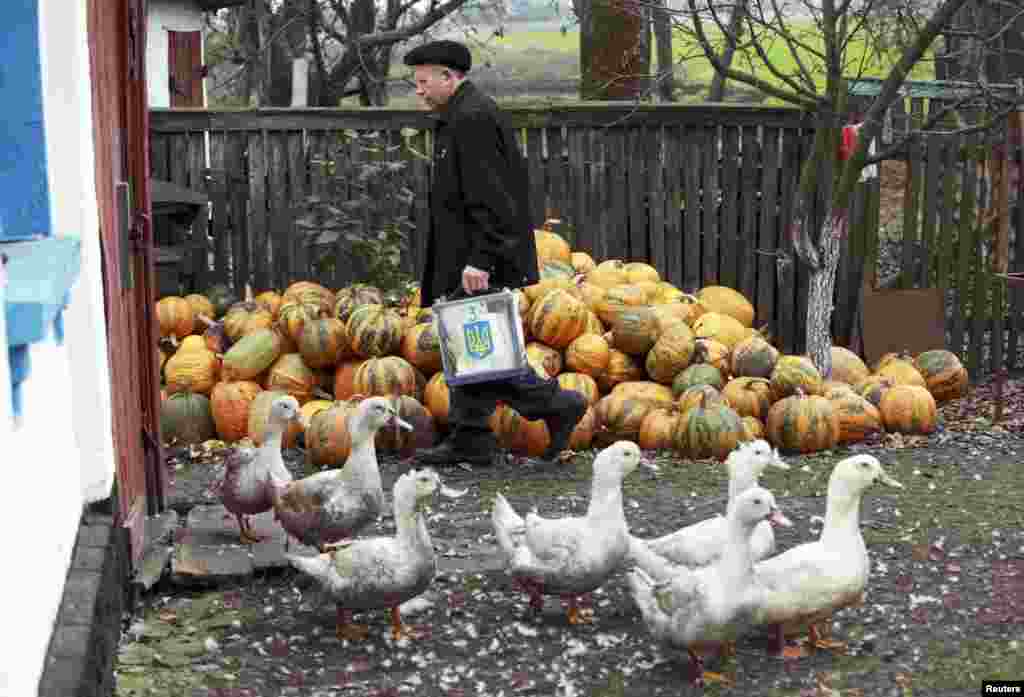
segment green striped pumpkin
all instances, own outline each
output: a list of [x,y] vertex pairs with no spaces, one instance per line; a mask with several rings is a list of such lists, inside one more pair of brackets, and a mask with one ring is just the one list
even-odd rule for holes
[[678,397],[691,387],[702,385],[710,385],[717,390],[722,390],[725,384],[721,371],[713,365],[704,363],[698,363],[689,366],[678,374],[674,379],[672,385],[673,394]]
[[745,430],[740,416],[723,402],[713,402],[704,397],[700,404],[686,411],[680,419],[673,434],[673,441],[677,449],[691,459],[715,458],[723,461],[737,445],[745,439]]
[[624,393],[613,393],[601,398],[594,407],[595,415],[599,429],[617,438],[623,438],[635,440],[639,433],[643,420],[651,410],[657,407],[656,403],[646,399],[637,398]]
[[299,352],[304,362],[313,369],[331,368],[352,355],[351,344],[345,325],[341,320],[334,318],[322,318],[306,322],[297,342]]
[[807,395],[820,395],[822,391],[823,378],[813,363],[808,357],[800,355],[784,355],[779,358],[770,376],[772,391],[772,402],[797,394],[799,390]]
[[160,424],[162,437],[165,442],[174,442],[186,444],[200,443],[216,437],[216,427],[211,410],[210,401],[205,395],[189,392],[179,392],[171,395],[161,403]]
[[367,358],[387,356],[396,353],[400,348],[403,326],[401,315],[381,305],[369,304],[356,307],[350,315],[346,326],[351,342],[353,351],[359,356]]
[[908,434],[929,434],[935,430],[937,423],[937,412],[935,400],[926,388],[915,385],[901,385],[897,384],[885,392],[878,407],[887,430]]
[[401,356],[429,377],[438,372],[442,369],[442,357],[439,339],[434,322],[415,324],[405,330],[401,341],[400,350]]
[[780,356],[779,352],[760,335],[753,335],[739,342],[733,350],[731,357],[731,371],[734,376],[741,377],[770,378]]
[[968,383],[968,373],[956,355],[946,349],[938,349],[924,352],[917,356],[914,362],[915,366],[924,378],[928,389],[938,403],[961,397],[965,394]]
[[527,319],[531,335],[548,346],[562,350],[583,333],[587,320],[587,308],[585,304],[565,290],[553,289],[546,293],[538,300],[531,305]]
[[859,442],[883,430],[883,422],[879,410],[866,399],[854,393],[850,392],[835,397],[830,400],[839,417],[840,432],[839,443]]
[[819,395],[806,395],[798,388],[797,393],[774,403],[768,413],[766,421],[768,440],[781,449],[800,452],[812,452],[834,448],[839,441],[840,435],[840,418],[831,401]]
[[426,380],[412,364],[398,356],[387,356],[380,358],[371,358],[361,365],[354,376],[353,383],[355,392],[366,397],[375,396],[390,396],[407,395],[415,397],[418,401],[422,401]]
[[594,405],[600,398],[600,391],[596,380],[592,377],[584,373],[574,372],[566,372],[558,375],[557,379],[561,388],[578,392],[586,401],[588,407]]
[[339,290],[335,297],[333,312],[334,316],[342,321],[347,321],[356,308],[365,305],[383,305],[384,300],[382,291],[378,288],[364,284],[356,284]]

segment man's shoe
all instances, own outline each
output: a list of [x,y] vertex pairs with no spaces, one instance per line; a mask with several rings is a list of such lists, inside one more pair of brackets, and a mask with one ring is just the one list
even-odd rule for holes
[[584,397],[574,390],[566,390],[562,389],[555,398],[558,408],[555,415],[544,418],[551,438],[549,448],[541,455],[528,460],[529,464],[540,466],[551,466],[559,464],[563,461],[562,454],[566,449],[571,438],[573,432],[587,411],[587,405]]
[[415,457],[418,462],[425,465],[448,465],[453,466],[463,463],[478,466],[488,466],[493,464],[495,447],[471,449],[457,446],[448,439],[437,446],[420,451]]

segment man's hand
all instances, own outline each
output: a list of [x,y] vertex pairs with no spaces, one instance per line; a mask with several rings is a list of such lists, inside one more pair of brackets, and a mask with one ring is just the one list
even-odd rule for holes
[[468,265],[463,269],[462,280],[462,285],[464,290],[469,293],[485,290],[489,287],[489,273]]

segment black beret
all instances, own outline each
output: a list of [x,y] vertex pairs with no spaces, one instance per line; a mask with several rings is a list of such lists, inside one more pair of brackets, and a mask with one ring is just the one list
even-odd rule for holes
[[463,72],[469,72],[472,60],[470,52],[465,45],[451,40],[438,40],[418,46],[407,53],[404,58],[404,63],[409,66],[426,65],[439,65]]

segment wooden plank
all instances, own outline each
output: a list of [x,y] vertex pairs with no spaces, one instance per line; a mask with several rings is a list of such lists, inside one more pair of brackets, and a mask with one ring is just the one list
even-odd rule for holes
[[289,195],[288,216],[281,229],[288,239],[288,252],[290,261],[287,271],[287,284],[307,278],[307,259],[304,230],[296,226],[294,222],[300,212],[299,207],[307,196],[308,186],[307,178],[308,174],[303,134],[293,130],[286,135],[286,149],[288,164],[288,189]]
[[701,286],[718,284],[720,275],[718,251],[719,245],[718,202],[717,204],[718,184],[719,128],[712,123],[701,131],[702,146],[701,150],[702,158],[701,178],[702,242],[702,255]]
[[666,200],[664,186],[664,174],[662,166],[663,132],[659,125],[647,129],[648,136],[645,151],[646,188],[648,193],[648,225],[647,236],[649,261],[658,271],[663,279],[667,275],[665,210]]
[[864,183],[858,183],[853,190],[848,217],[848,231],[840,241],[840,256],[836,273],[835,294],[832,321],[833,344],[849,347],[858,296],[851,293],[852,288],[860,290],[855,278],[860,274],[854,272],[854,266],[863,264],[864,260],[862,244],[867,222],[865,213],[866,187]]
[[[987,269],[983,261],[985,235],[979,220],[983,210],[979,204],[981,202],[980,189],[981,181],[976,181],[974,187],[974,207],[972,207],[970,220],[971,248],[969,258],[973,280],[971,298],[971,312],[970,335],[967,364],[969,375],[976,380],[983,372],[987,372],[986,366],[987,362],[983,355],[983,343],[985,326],[988,322],[988,312],[989,302],[988,293],[989,287]],[[969,175],[972,179],[977,179],[977,168],[971,168]]]
[[[786,353],[798,352],[801,341],[799,333],[800,327],[800,315],[805,312],[806,300],[799,297],[800,276],[803,272],[801,263],[794,258],[786,268],[786,273],[777,278],[775,305],[780,350]],[[782,132],[781,152],[779,174],[780,229],[774,242],[774,248],[783,248],[787,245],[783,242],[786,231],[781,228],[791,222],[795,199],[795,193],[798,181],[806,132],[796,129],[787,129]],[[813,225],[813,216],[809,224]]]
[[647,263],[649,258],[647,241],[648,223],[644,202],[647,192],[645,191],[646,177],[644,169],[645,161],[645,148],[648,141],[646,128],[627,128],[627,151],[625,160],[628,164],[626,172],[626,181],[628,189],[627,209],[628,219],[628,247],[627,260]]
[[267,134],[268,156],[268,188],[267,192],[268,204],[268,245],[271,256],[270,276],[272,287],[282,292],[289,283],[288,274],[291,265],[290,234],[291,226],[288,219],[290,211],[288,181],[287,132],[272,132]]
[[272,283],[267,233],[268,222],[267,217],[267,196],[265,175],[267,166],[265,146],[266,136],[265,132],[249,132],[248,137],[248,163],[249,207],[248,216],[252,266],[251,277],[254,294],[270,289]]
[[212,205],[212,231],[214,250],[214,274],[216,283],[223,283],[229,280],[229,244],[227,182],[227,174],[225,162],[227,134],[223,132],[211,132],[210,137],[211,201]]
[[607,231],[609,223],[608,205],[609,201],[606,196],[609,187],[607,182],[609,174],[606,161],[606,139],[603,132],[589,128],[587,141],[588,155],[588,217],[591,229],[591,253],[594,259],[607,259]]
[[[804,353],[806,349],[806,312],[809,287],[810,270],[800,263],[793,263],[791,287],[783,298],[792,303],[793,313],[786,313],[781,305],[777,311],[790,320],[789,337],[785,344],[787,353]],[[808,129],[801,129],[799,138],[795,142],[783,170],[786,174],[782,180],[784,209],[783,220],[791,220],[796,201],[800,170],[804,161],[810,154],[813,135]],[[818,232],[821,228],[823,216],[820,194],[812,200],[812,215],[810,221],[812,239],[816,238]],[[823,165],[818,171],[819,181],[824,181],[825,173]]]
[[721,169],[721,227],[720,232],[719,265],[720,269],[719,284],[739,290],[738,278],[740,259],[739,211],[741,183],[739,169],[739,148],[740,128],[727,126],[722,128],[723,148],[723,161]]
[[[363,153],[358,144],[358,139],[350,137],[343,133],[330,133],[327,138],[328,155],[333,162],[333,174],[328,178],[325,196],[336,205],[354,198],[358,195],[358,190],[353,184],[353,179],[357,174],[358,164],[364,161]],[[362,229],[354,228],[340,231],[334,246],[334,266],[333,271],[334,287],[339,288],[349,285],[358,279],[361,268],[357,268],[356,261],[350,253],[350,247],[345,236],[345,232],[366,232],[366,221],[364,216]]]
[[530,189],[531,223],[536,228],[541,226],[545,220],[546,200],[546,188],[545,165],[543,158],[543,129],[526,129],[526,153],[527,167]]
[[774,336],[778,336],[775,320],[775,307],[777,278],[775,253],[778,252],[777,237],[778,216],[781,208],[778,199],[778,178],[780,129],[773,127],[765,127],[762,133],[761,190],[761,203],[756,256],[757,264],[757,273],[755,313],[759,323],[768,323]]
[[430,161],[428,157],[431,131],[421,131],[407,141],[416,152],[410,152],[411,162],[410,166],[414,176],[414,214],[413,218],[416,228],[412,233],[413,237],[411,246],[413,259],[412,267],[415,278],[421,278],[426,260],[427,243],[430,232],[430,210],[429,206],[430,186]]
[[[191,224],[193,283],[192,292],[198,292],[210,285],[209,260],[209,212],[207,208],[201,208]],[[206,138],[204,132],[192,132],[188,138],[188,147],[189,189],[209,195],[209,189],[205,171],[207,167],[206,156]]]
[[[611,102],[583,102],[575,104],[549,105],[539,108],[503,108],[512,128],[543,128],[565,126],[607,127],[614,125],[657,125],[674,124],[697,125],[713,122],[737,126],[754,125],[793,127],[801,121],[804,111],[790,107],[771,107],[743,104],[654,104]],[[177,110],[156,107],[149,112],[152,132],[169,133],[209,129],[213,121],[226,130],[323,130],[368,129],[431,128],[437,117],[420,109],[361,108],[355,109],[313,108],[267,108],[256,110]]]
[[570,201],[570,207],[568,215],[572,232],[572,245],[574,250],[588,251],[590,245],[584,246],[584,242],[588,242],[591,238],[591,231],[587,229],[589,223],[585,219],[587,182],[586,149],[585,145],[587,132],[580,128],[573,128],[568,130],[567,139],[569,162],[568,178]]
[[[1012,371],[1024,368],[1021,358],[1021,351],[1019,345],[1024,329],[1024,284],[1014,283],[1009,285],[1009,301],[1008,344],[1007,368]],[[1009,261],[1009,272],[1014,273],[1024,272],[1024,192],[1018,192],[1017,204],[1011,208],[1011,226],[1015,231],[1015,242],[1010,250],[1012,257]],[[1024,160],[1021,149],[1016,149],[1010,161],[1024,173]]]
[[628,238],[628,191],[627,186],[628,150],[627,131],[623,128],[612,128],[605,131],[606,144],[605,163],[609,175],[606,181],[609,189],[607,200],[609,203],[608,222],[604,229],[606,242],[605,259],[625,259],[629,257]]
[[228,188],[230,223],[231,229],[232,271],[233,287],[237,296],[241,298],[245,284],[250,281],[251,259],[247,210],[248,200],[248,177],[246,173],[247,161],[246,152],[248,137],[246,133],[234,132],[227,134],[227,143],[225,165]]
[[[902,240],[902,254],[899,287],[905,289],[913,287],[915,282],[915,257],[921,238],[920,209],[925,177],[924,154],[924,144],[916,141],[908,145],[907,177],[904,194],[904,208]],[[912,121],[916,126],[923,121],[923,101],[915,98],[912,102]]]
[[925,176],[921,217],[921,268],[916,280],[920,287],[933,287],[935,277],[936,249],[935,251],[937,214],[941,198],[942,139],[938,137],[927,138]]
[[958,355],[966,367],[968,363],[970,341],[964,339],[967,328],[969,306],[973,296],[972,291],[971,257],[973,253],[973,229],[975,217],[976,193],[976,167],[978,160],[970,154],[978,141],[977,137],[972,134],[965,137],[964,142],[966,155],[959,170],[961,197],[959,212],[957,259],[953,315],[951,325],[949,350]]
[[944,298],[948,297],[947,292],[955,282],[955,267],[954,259],[955,231],[953,217],[958,189],[957,167],[959,163],[959,155],[961,140],[957,135],[940,137],[943,142],[941,172],[941,202],[938,213],[938,230],[936,238],[936,286],[941,289]]
[[664,227],[665,279],[679,288],[683,283],[683,260],[684,250],[682,236],[682,224],[681,209],[683,197],[682,186],[683,149],[682,134],[680,127],[670,125],[663,127],[664,148],[665,214]]
[[151,176],[156,179],[169,180],[169,143],[171,136],[164,133],[153,133],[150,138],[150,162]]
[[740,171],[740,226],[738,234],[737,254],[738,258],[736,288],[747,298],[753,301],[756,297],[756,272],[757,256],[755,252],[757,242],[759,199],[757,195],[760,186],[759,165],[761,147],[758,138],[758,128],[753,126],[746,126],[741,131],[742,163]]
[[684,257],[683,272],[684,283],[682,289],[689,293],[695,293],[702,285],[701,229],[700,214],[700,175],[699,164],[703,145],[702,130],[688,125],[684,131],[684,152],[683,161],[686,165],[684,169],[684,212],[683,253]]
[[556,218],[566,222],[569,211],[567,204],[567,198],[566,165],[563,157],[564,141],[561,127],[545,129],[545,134],[547,149],[546,178],[548,191],[546,210],[550,209]]

